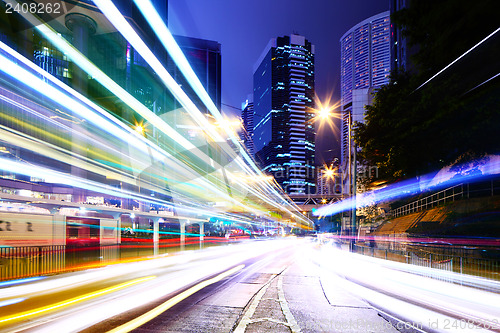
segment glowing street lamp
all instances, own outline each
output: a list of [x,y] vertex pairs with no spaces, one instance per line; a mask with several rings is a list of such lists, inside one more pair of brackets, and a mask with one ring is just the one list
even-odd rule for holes
[[328,179],[332,179],[334,177],[335,173],[333,169],[334,168],[326,168],[324,171],[324,177]]
[[317,108],[312,110],[314,116],[311,120],[314,122],[319,121],[320,126],[326,122],[333,129],[333,122],[331,118],[340,118],[340,115],[333,111],[339,107],[339,103],[330,103],[330,99],[328,99],[323,103],[316,95],[315,101]]
[[134,130],[140,134],[144,134],[144,127],[142,125],[138,124],[139,125],[136,125],[134,129],[136,129]]
[[330,116],[330,112],[329,108],[324,108],[320,110],[318,115],[323,119],[327,120]]
[[[343,111],[346,112],[348,127],[348,171],[349,193],[352,199],[355,203],[356,198],[356,148],[352,141],[353,141],[352,128],[352,115],[350,111]],[[312,121],[320,120],[320,128],[323,123],[326,122],[333,128],[333,122],[330,117],[342,118],[342,111],[335,113],[331,112],[339,107],[341,103],[336,103],[330,106],[330,98],[323,104],[316,96],[316,103],[318,107],[316,110],[313,110],[316,114]],[[351,234],[353,237],[357,234],[356,219],[356,203],[351,210]],[[328,178],[334,176],[334,171],[327,168],[324,176]],[[353,239],[353,245],[354,243],[354,238]]]

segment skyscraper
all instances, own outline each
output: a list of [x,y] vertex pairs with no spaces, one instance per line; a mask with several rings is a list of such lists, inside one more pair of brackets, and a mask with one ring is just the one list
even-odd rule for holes
[[[406,38],[402,35],[402,29],[398,28],[393,24],[391,22],[391,71],[396,71],[400,69],[407,70],[409,66],[408,61],[408,50]],[[390,5],[390,13],[392,14],[407,7],[409,2],[408,0],[391,0]]]
[[348,162],[349,154],[349,122],[364,122],[364,106],[371,103],[373,90],[389,83],[389,77],[391,66],[390,21],[390,15],[388,11],[370,17],[359,23],[347,31],[340,39],[341,47],[341,108],[342,112],[341,129],[341,163],[345,167]]
[[[216,106],[220,111],[221,107],[221,44],[215,41],[175,35],[174,38],[183,52],[198,78]],[[203,104],[179,71],[173,64],[169,64],[169,70],[173,75],[176,81],[181,84],[189,96],[202,112],[206,111]]]
[[254,68],[254,141],[257,159],[261,164],[263,170],[273,175],[276,180],[289,195],[315,193],[314,161],[315,151],[315,130],[311,120],[313,116],[314,98],[314,46],[305,37],[295,34],[271,39]]
[[253,142],[254,126],[254,107],[253,96],[254,95],[250,94],[245,102],[246,103],[242,103],[242,111],[241,115],[243,126],[243,130],[241,136],[245,146],[252,157],[255,155],[255,147]]

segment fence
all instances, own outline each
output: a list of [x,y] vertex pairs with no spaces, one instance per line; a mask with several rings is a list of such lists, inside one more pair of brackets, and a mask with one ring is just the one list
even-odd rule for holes
[[456,283],[463,284],[462,279],[439,273],[445,271],[486,278],[492,280],[500,281],[500,255],[497,250],[491,250],[492,258],[487,258],[478,256],[479,252],[488,253],[481,250],[476,253],[472,252],[460,247],[456,248],[451,247],[441,248],[413,246],[409,247],[405,250],[398,250],[388,247],[384,249],[357,244],[353,246],[354,252],[361,254],[388,260],[401,262],[417,266],[432,268],[435,270],[421,270],[414,273],[436,279]]
[[[0,281],[5,280],[58,273],[72,270],[79,269],[84,265],[96,265],[119,261],[121,259],[151,256],[154,254],[152,242],[139,243],[135,242],[124,242],[120,244],[99,245],[94,247],[80,247],[60,245],[58,246],[35,246],[13,247],[0,247]],[[165,240],[160,243],[160,254],[185,250],[199,249],[205,246],[215,246],[229,244],[227,238],[207,237],[202,244],[197,236],[192,238],[187,237],[185,245],[181,246],[180,241],[175,240],[172,242]]]
[[111,262],[116,261],[120,259],[120,245],[118,244],[115,244],[111,245],[102,245],[100,248],[100,261],[103,262]]
[[0,247],[0,280],[22,277],[36,276],[46,274],[62,271],[65,267],[65,246],[48,246],[26,247]]
[[409,203],[398,208],[394,209],[388,213],[394,217],[397,217],[425,210],[429,209],[448,202],[452,202],[459,199],[487,196],[492,196],[500,193],[500,180],[496,179],[482,182],[461,184],[439,191],[428,196]]
[[0,281],[10,279],[25,277],[36,276],[61,272],[84,263],[116,261],[120,259],[120,245],[107,245],[99,247],[95,249],[88,250],[84,248],[77,251],[64,245],[57,246],[48,246],[0,247]]

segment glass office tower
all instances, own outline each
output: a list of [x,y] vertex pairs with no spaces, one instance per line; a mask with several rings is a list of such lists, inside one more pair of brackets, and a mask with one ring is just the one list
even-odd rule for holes
[[344,167],[348,159],[349,139],[349,119],[352,114],[351,122],[364,121],[364,106],[371,103],[373,90],[381,86],[389,83],[389,77],[391,66],[390,23],[390,12],[386,11],[364,20],[347,31],[340,40],[341,46],[341,108],[342,112],[341,135],[341,162]]
[[265,171],[273,175],[282,188],[290,195],[297,195],[311,193],[315,193],[314,163],[315,157],[315,130],[312,122],[314,103],[314,46],[303,36],[293,34],[289,36],[274,38],[269,42],[254,69],[254,142],[257,160]]

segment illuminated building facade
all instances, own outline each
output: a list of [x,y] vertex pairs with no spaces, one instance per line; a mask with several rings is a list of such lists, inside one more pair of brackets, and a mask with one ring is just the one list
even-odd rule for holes
[[[202,85],[208,93],[219,111],[221,108],[221,44],[215,41],[175,35],[175,39],[196,74]],[[190,97],[200,109],[204,108],[196,93],[190,88],[189,84],[179,72],[175,65],[169,63],[169,72],[173,75],[174,79],[182,85]],[[204,111],[207,112],[206,108]]]
[[[111,26],[104,14],[90,0],[77,2],[65,2],[69,13],[54,18],[50,23],[59,36],[70,42],[76,50],[86,57],[112,80],[149,109],[157,114],[162,114],[174,109],[175,99],[164,87],[161,81],[147,63],[119,32]],[[144,120],[134,115],[132,111],[116,101],[116,96],[93,77],[84,72],[77,64],[72,62],[60,48],[52,44],[45,36],[32,26],[25,24],[24,19],[16,14],[6,19],[0,17],[0,39],[8,45],[38,66],[108,111],[116,117],[133,127],[137,124],[143,124]],[[120,11],[162,63],[168,62],[166,52],[145,19],[131,0],[114,1]],[[9,145],[5,145],[8,157],[14,160],[25,160],[55,168],[70,169],[73,176],[97,180],[115,187],[123,187],[116,180],[104,179],[100,176],[72,165],[52,160]],[[83,191],[74,186],[51,187],[52,194],[61,196],[70,195],[73,202],[87,202],[94,194],[89,191]],[[69,122],[72,149],[85,156],[90,148],[86,146],[81,138],[74,134],[83,123],[78,120]],[[0,123],[10,125],[6,120],[9,114],[18,114],[23,121],[33,121],[36,117],[21,116],[20,112],[5,101],[1,104],[4,116]],[[24,176],[2,170],[3,178],[31,181],[36,186],[45,184],[43,179],[28,179]],[[154,0],[155,7],[163,18],[167,17],[167,0]],[[112,201],[123,208],[131,208],[138,205],[127,199],[118,202]],[[48,132],[53,129],[40,121],[36,125]],[[81,119],[70,111],[66,113],[60,112],[67,118]],[[1,95],[8,96],[10,92],[2,89]],[[23,100],[26,105],[35,105],[31,101]],[[1,10],[0,16],[7,15]]]
[[373,90],[389,83],[389,78],[391,67],[390,17],[390,12],[386,11],[364,20],[347,31],[340,39],[341,49],[341,108],[342,112],[341,129],[341,163],[345,167],[348,162],[349,154],[349,118],[352,122],[364,122],[364,106],[371,103]]
[[257,159],[264,171],[273,175],[282,188],[290,195],[299,194],[315,193],[316,181],[314,174],[315,146],[315,129],[312,123],[314,103],[314,46],[303,36],[294,34],[271,39],[254,68],[254,142]]
[[243,131],[241,132],[241,136],[245,146],[252,157],[255,155],[255,148],[253,140],[254,130],[254,107],[253,96],[254,95],[250,94],[245,102],[246,103],[242,103],[242,111],[241,116],[243,127]]
[[[391,71],[396,71],[400,69],[404,70],[408,70],[410,66],[408,56],[409,52],[406,39],[402,34],[402,30],[391,23]],[[390,5],[390,12],[391,14],[397,11],[401,10],[409,5],[409,0],[391,0]]]

